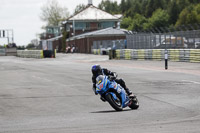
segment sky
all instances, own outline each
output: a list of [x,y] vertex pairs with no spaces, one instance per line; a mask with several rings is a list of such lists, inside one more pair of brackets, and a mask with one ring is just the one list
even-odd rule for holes
[[[0,30],[7,29],[12,29],[14,33],[14,41],[18,47],[23,45],[25,46],[31,42],[31,40],[38,38],[38,34],[45,32],[40,28],[46,24],[40,20],[41,8],[43,6],[49,1],[47,0],[0,0]],[[72,14],[76,6],[80,4],[84,4],[86,5],[88,4],[88,0],[57,0],[57,1],[61,7],[66,7],[70,13],[71,14]],[[7,38],[0,38],[0,45],[7,44]],[[98,6],[98,4],[103,0],[93,0],[93,4],[94,6]],[[117,1],[119,4],[121,0],[110,0],[113,1]]]

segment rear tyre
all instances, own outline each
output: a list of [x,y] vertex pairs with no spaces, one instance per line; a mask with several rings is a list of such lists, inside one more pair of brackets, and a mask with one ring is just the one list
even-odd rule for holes
[[139,103],[137,98],[135,96],[132,100],[131,98],[131,103],[132,101],[131,105],[129,105],[130,108],[135,110],[136,109],[140,108],[139,107]]
[[122,111],[123,110],[120,99],[119,100],[118,96],[116,101],[111,94],[109,94],[105,96],[107,101],[108,101],[111,106],[117,111]]

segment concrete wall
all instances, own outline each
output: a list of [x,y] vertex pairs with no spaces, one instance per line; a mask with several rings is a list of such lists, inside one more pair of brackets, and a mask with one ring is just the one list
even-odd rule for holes
[[6,55],[6,51],[5,48],[0,48],[0,56],[5,56]]
[[6,56],[16,56],[17,54],[17,48],[6,48]]
[[0,48],[0,56],[16,56],[17,54],[17,49],[15,48]]

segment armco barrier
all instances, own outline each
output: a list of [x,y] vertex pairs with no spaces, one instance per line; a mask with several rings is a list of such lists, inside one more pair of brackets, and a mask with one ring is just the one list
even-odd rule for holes
[[43,54],[43,50],[17,50],[17,55],[18,57],[27,58],[44,58]]
[[[164,60],[165,56],[165,49],[119,49],[115,50],[115,59],[119,59],[134,60]],[[168,49],[168,60],[172,61],[189,62],[200,62],[200,49]],[[99,50],[92,50],[99,54],[100,53],[96,51],[101,51]],[[111,56],[110,59],[113,59]],[[114,54],[109,55],[110,56]],[[95,55],[95,52],[94,53]]]

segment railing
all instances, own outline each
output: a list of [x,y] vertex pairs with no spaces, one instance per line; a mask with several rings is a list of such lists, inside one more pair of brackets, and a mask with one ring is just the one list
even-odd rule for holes
[[[165,28],[157,28],[147,31],[134,31],[126,32],[127,46],[128,49],[181,49],[200,49],[200,27],[199,25],[195,26],[197,27],[189,25],[191,26],[182,26],[178,28],[171,29]],[[158,30],[161,29],[163,30]]]

